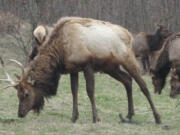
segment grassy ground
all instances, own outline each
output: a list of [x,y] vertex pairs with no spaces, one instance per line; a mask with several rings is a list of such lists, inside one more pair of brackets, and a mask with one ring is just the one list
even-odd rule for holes
[[[96,74],[96,95],[96,101],[99,115],[101,119],[101,122],[94,124],[92,123],[91,112],[91,106],[85,90],[85,83],[84,78],[82,74],[80,74],[79,97],[79,114],[80,112],[79,120],[74,124],[70,122],[72,111],[72,96],[71,96],[69,76],[67,75],[62,76],[60,82],[57,95],[46,102],[44,109],[39,116],[38,116],[32,112],[29,113],[26,118],[21,119],[17,117],[18,101],[16,94],[16,90],[10,88],[5,90],[1,90],[0,97],[0,134],[7,135],[118,135],[122,134],[127,135],[180,135],[180,107],[177,107],[177,99],[173,99],[169,98],[170,87],[168,82],[162,94],[163,95],[155,95],[153,92],[153,88],[150,77],[144,76],[145,81],[146,81],[154,102],[161,117],[163,124],[161,125],[156,125],[150,108],[148,103],[144,96],[140,91],[139,87],[133,82],[133,94],[135,109],[135,115],[133,118],[134,124],[129,124],[119,123],[120,120],[118,116],[120,112],[125,116],[127,112],[127,100],[126,93],[122,84],[113,79],[106,75],[102,74]],[[17,70],[10,66],[9,65],[8,70],[10,73],[17,72]],[[6,83],[0,82],[0,87],[3,87],[7,85]],[[2,76],[2,70],[0,70],[0,79]],[[168,128],[164,127],[168,126]]]

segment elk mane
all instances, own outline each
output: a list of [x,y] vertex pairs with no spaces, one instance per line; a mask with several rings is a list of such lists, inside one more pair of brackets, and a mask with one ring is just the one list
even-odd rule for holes
[[[43,90],[42,93],[44,93],[44,96],[48,97],[56,94],[58,85],[58,83],[60,76],[60,72],[63,72],[65,68],[63,63],[64,59],[63,57],[64,53],[62,36],[59,36],[60,33],[61,35],[61,29],[66,22],[68,22],[68,18],[66,21],[64,21],[57,23],[57,24],[52,32],[47,38],[43,45],[39,47],[39,53],[30,64],[30,69],[31,79],[35,81],[35,87],[37,87],[41,90]],[[58,47],[61,46],[61,49],[58,49],[56,44],[56,42],[58,39],[59,45]]]

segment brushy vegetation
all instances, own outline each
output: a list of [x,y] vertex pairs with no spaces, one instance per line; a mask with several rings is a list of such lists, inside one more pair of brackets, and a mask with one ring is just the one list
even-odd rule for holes
[[[125,116],[127,112],[127,100],[126,93],[122,84],[107,75],[103,74],[96,74],[96,90],[95,94],[97,107],[101,122],[94,124],[92,123],[91,110],[91,106],[85,90],[85,81],[83,75],[84,74],[80,74],[79,87],[79,113],[80,113],[78,121],[74,124],[70,121],[72,112],[72,97],[70,87],[70,80],[68,75],[63,75],[60,81],[57,95],[48,100],[45,105],[44,109],[39,116],[38,116],[32,112],[29,113],[26,118],[21,119],[17,117],[18,101],[16,94],[16,90],[10,88],[5,90],[1,90],[0,97],[0,134],[7,135],[76,135],[120,135],[118,134],[130,135],[179,135],[180,131],[180,106],[177,107],[178,99],[171,99],[169,96],[170,86],[168,82],[166,86],[161,95],[155,95],[153,92],[153,88],[150,76],[144,76],[145,81],[146,81],[152,97],[158,111],[161,115],[161,117],[163,124],[159,125],[155,124],[151,109],[147,101],[137,85],[133,81],[133,94],[135,110],[135,115],[133,118],[133,123],[131,124],[119,123],[120,120],[118,116],[120,112]],[[14,71],[20,73],[20,71],[12,66],[8,66],[8,70],[12,75]],[[0,81],[0,89],[8,84]],[[0,68],[0,70],[0,78],[5,77]]]

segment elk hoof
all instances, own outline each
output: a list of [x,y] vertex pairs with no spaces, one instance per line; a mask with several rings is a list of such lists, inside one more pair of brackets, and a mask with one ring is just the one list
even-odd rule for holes
[[155,119],[156,124],[161,124],[162,123],[160,117],[160,115],[156,113],[155,115],[154,113]]
[[100,122],[102,120],[98,117],[94,117],[96,118],[93,118],[93,123]]
[[71,118],[71,121],[74,123],[77,121],[78,117],[79,116],[75,116]]
[[166,130],[169,130],[170,128],[170,127],[166,125],[165,124],[162,128]]
[[131,123],[131,119],[127,118],[123,118],[122,114],[120,112],[119,117],[121,121],[121,122],[126,123]]

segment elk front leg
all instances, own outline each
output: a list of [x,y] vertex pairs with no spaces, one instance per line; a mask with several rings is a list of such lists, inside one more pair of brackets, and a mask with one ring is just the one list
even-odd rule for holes
[[71,82],[71,88],[73,99],[73,106],[72,119],[71,119],[74,124],[78,118],[79,115],[78,110],[78,73],[72,73],[70,74]]
[[93,122],[95,123],[96,122],[101,120],[98,118],[98,114],[97,113],[95,101],[94,96],[94,73],[93,69],[89,66],[84,69],[84,74],[86,82],[86,88],[88,96],[89,96],[92,107]]

